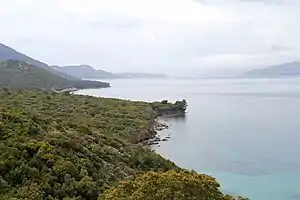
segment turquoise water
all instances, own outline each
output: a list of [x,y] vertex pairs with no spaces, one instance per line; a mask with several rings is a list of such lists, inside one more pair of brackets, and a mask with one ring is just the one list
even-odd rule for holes
[[206,79],[202,80],[115,80],[111,82],[112,88],[97,90],[82,90],[77,93],[99,96],[123,98],[127,99],[151,101],[167,99],[172,100],[187,99],[189,106],[186,118],[164,119],[171,127],[159,134],[164,135],[171,134],[171,139],[153,147],[157,152],[170,159],[180,166],[200,172],[210,174],[219,180],[223,191],[233,194],[246,196],[254,200],[300,200],[300,121],[300,79]]

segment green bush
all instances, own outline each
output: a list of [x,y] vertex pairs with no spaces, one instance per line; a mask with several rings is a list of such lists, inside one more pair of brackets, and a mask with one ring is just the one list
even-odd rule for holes
[[[211,176],[199,174],[191,172],[183,172],[169,171],[167,172],[149,172],[142,175],[133,180],[120,182],[119,185],[108,190],[98,199],[101,200],[172,200],[234,200],[235,198],[229,195],[225,195],[219,190],[220,184],[213,178]],[[239,197],[240,200],[244,198]]]
[[135,176],[148,170],[161,170],[178,169],[174,164],[149,150],[145,149],[139,145],[132,143],[142,132],[147,132],[154,112],[149,103],[127,101],[114,99],[94,98],[94,97],[43,92],[23,91],[6,91],[1,93],[0,104],[0,200],[10,198],[25,199],[97,199],[103,190],[113,185],[120,180]]
[[[211,187],[215,194],[222,195],[217,188],[217,183],[211,178],[201,175],[180,173],[181,169],[172,162],[163,158],[154,152],[135,143],[140,139],[151,134],[151,126],[154,118],[162,107],[171,108],[183,107],[186,103],[169,104],[136,102],[114,99],[97,98],[88,96],[72,95],[45,92],[0,90],[0,200],[56,200],[60,199],[69,200],[96,200],[106,190],[116,185],[118,181],[131,179],[148,171],[155,171],[164,178],[176,172],[161,173],[171,170],[176,170],[180,176],[185,176],[190,179],[204,177],[208,184],[204,181],[202,186],[197,185],[194,181],[181,186],[187,189],[187,191],[180,191],[178,195],[186,194],[190,183],[192,188],[203,187]],[[177,186],[167,185],[167,187],[153,188],[149,191],[153,192],[179,188],[181,179],[175,179]],[[135,180],[145,180],[147,184],[150,180],[144,178],[155,177],[156,173],[152,172]],[[107,191],[103,197],[105,200],[110,195],[116,195],[112,189]],[[149,196],[139,197],[146,200]],[[122,189],[122,184],[116,188]],[[208,194],[205,189],[203,194]]]

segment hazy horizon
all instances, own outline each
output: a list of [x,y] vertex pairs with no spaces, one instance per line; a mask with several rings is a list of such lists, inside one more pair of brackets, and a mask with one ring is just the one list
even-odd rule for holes
[[0,34],[0,42],[13,48],[27,55],[51,65],[69,65],[88,64],[95,68],[113,72],[138,72],[165,73],[173,75],[213,76],[228,75],[233,75],[257,68],[267,67],[271,65],[299,60],[300,46],[298,22],[300,18],[300,5],[298,1],[290,1],[246,0],[230,0],[226,1],[216,0],[124,0],[50,0],[41,1],[33,0],[16,0],[0,1],[0,21],[3,27]]

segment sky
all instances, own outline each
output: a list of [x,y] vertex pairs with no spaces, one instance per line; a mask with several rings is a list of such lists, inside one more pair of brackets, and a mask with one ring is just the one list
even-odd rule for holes
[[300,1],[296,0],[140,0],[0,0],[0,42],[12,47],[32,57],[52,65],[87,64],[91,65],[95,68],[115,72],[133,71],[138,72],[161,72],[175,74],[209,75],[241,73],[254,68],[262,68],[271,65],[300,60]]

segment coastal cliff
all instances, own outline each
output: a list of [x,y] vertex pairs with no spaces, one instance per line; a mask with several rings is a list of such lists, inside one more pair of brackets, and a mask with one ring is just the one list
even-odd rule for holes
[[166,100],[162,100],[164,101],[150,103],[151,109],[151,120],[150,118],[148,129],[138,134],[133,136],[132,141],[135,143],[139,143],[155,138],[157,134],[157,129],[166,128],[166,125],[165,125],[161,123],[156,119],[159,117],[172,117],[181,116],[185,115],[187,107],[187,100],[177,101],[174,103],[169,102]]

